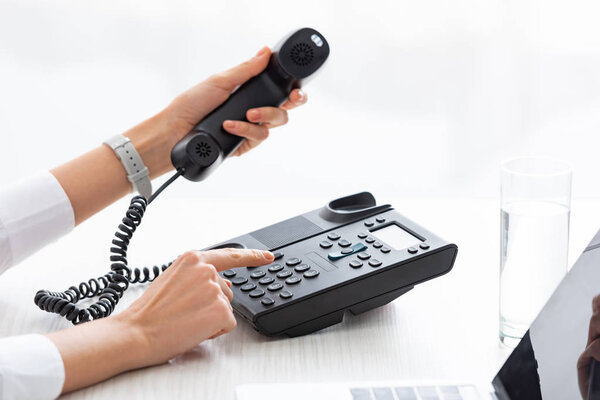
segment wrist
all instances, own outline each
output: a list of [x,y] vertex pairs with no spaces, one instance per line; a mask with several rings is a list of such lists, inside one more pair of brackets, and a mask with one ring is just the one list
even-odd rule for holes
[[124,133],[124,136],[128,137],[148,169],[150,174],[150,178],[153,179],[173,169],[170,157],[171,148],[175,145],[174,135],[170,130],[168,119],[163,111]]
[[116,332],[120,349],[120,353],[123,354],[120,365],[118,365],[119,373],[148,366],[152,364],[151,357],[152,353],[150,343],[141,325],[135,321],[135,319],[129,317],[126,311],[122,313],[108,317],[105,321],[111,324],[111,331]]

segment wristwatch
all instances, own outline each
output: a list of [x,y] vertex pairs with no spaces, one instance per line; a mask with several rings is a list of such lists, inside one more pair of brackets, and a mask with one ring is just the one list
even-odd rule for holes
[[134,191],[136,191],[148,200],[152,193],[152,187],[149,175],[149,170],[144,164],[141,158],[128,137],[118,134],[103,142],[105,144],[112,148],[116,155],[123,165],[127,173],[127,178],[131,183]]

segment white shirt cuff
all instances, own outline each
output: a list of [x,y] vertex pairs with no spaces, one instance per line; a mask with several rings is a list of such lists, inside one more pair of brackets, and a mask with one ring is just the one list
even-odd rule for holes
[[61,393],[65,377],[63,361],[58,350],[51,340],[42,335],[36,334],[17,336],[0,339],[0,399],[53,399],[58,397]]
[[44,171],[33,176],[2,188],[0,192],[0,274],[10,267],[15,265],[48,244],[56,240],[72,230],[74,226],[74,216],[71,204],[61,185],[50,172]]

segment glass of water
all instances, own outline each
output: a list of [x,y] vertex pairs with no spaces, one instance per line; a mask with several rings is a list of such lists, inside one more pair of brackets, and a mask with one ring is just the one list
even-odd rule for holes
[[526,157],[514,159],[501,163],[501,237],[499,334],[501,342],[512,347],[516,346],[549,297],[567,272],[569,228],[572,171],[568,164],[554,159]]

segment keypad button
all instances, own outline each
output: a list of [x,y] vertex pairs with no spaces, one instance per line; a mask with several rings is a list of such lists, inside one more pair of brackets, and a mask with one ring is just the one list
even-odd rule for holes
[[302,279],[298,276],[292,276],[288,278],[287,278],[285,282],[286,284],[291,285],[299,283],[301,280]]
[[273,254],[274,256],[274,260],[277,260],[283,257],[285,255],[281,252],[275,252]]
[[382,262],[376,259],[373,259],[369,260],[369,265],[373,267],[378,267],[382,265]]
[[341,236],[338,234],[334,232],[332,232],[327,235],[328,239],[333,240],[338,240]]
[[292,274],[293,273],[289,270],[286,270],[282,271],[277,274],[277,278],[279,278],[283,279],[291,276]]
[[364,225],[367,227],[371,227],[375,224],[374,223],[372,220],[368,220],[364,222]]
[[326,249],[327,249],[332,247],[332,243],[328,241],[324,241],[320,242],[320,247]]
[[269,272],[277,272],[281,271],[284,267],[280,264],[275,264],[271,266],[268,269]]
[[366,242],[370,244],[374,243],[375,241],[376,240],[372,237],[368,237],[365,239],[365,243]]
[[352,243],[347,240],[343,239],[338,242],[339,246],[343,247],[347,247],[351,246]]
[[250,274],[250,277],[254,279],[258,279],[261,278],[266,275],[266,272],[263,270],[257,270],[259,271],[255,271]]
[[319,275],[319,271],[312,269],[303,274],[304,277],[307,278],[313,278]]
[[286,265],[291,267],[297,265],[301,263],[301,260],[298,258],[291,258],[286,261]]
[[383,244],[379,242],[375,242],[374,244],[373,242],[373,247],[376,248],[380,248],[384,245]]
[[357,234],[358,238],[363,239],[365,239],[368,235],[365,233],[362,232],[358,234],[358,236]]
[[424,250],[426,250],[430,248],[431,247],[427,244],[425,243],[421,243],[419,247]]
[[363,266],[363,264],[362,262],[357,260],[354,260],[349,263],[350,267],[355,268],[359,268]]
[[256,286],[255,284],[250,282],[251,283],[243,284],[245,285],[241,286],[241,290],[245,292],[253,290],[257,287]]
[[391,249],[385,246],[381,248],[381,252],[384,253],[388,253],[392,250]]
[[231,278],[235,276],[236,275],[236,271],[232,270],[227,270],[223,272],[223,276],[228,277],[226,278]]
[[277,282],[271,284],[266,288],[270,291],[275,291],[279,290],[283,288],[283,285],[281,283]]
[[262,285],[266,285],[270,284],[274,282],[274,278],[270,276],[266,276],[266,277],[260,279],[259,282]]
[[249,293],[249,296],[252,298],[258,298],[264,295],[266,293],[261,289],[256,289]]
[[341,250],[341,254],[351,254],[355,251],[354,250],[350,248],[346,248],[346,249]]
[[308,270],[311,267],[306,264],[300,264],[293,269],[298,272],[303,272]]
[[357,257],[362,260],[366,260],[370,258],[371,256],[371,255],[365,252],[362,252],[357,254]]
[[377,223],[382,223],[386,221],[386,219],[382,217],[377,217],[376,220]]
[[418,249],[415,247],[409,247],[407,250],[409,253],[414,254],[418,252]]
[[262,305],[269,306],[274,304],[274,300],[268,297],[266,297],[261,300]]
[[244,284],[249,280],[245,277],[237,277],[231,280],[232,284],[236,285],[240,285]]
[[288,299],[292,297],[293,295],[294,294],[289,291],[285,290],[281,292],[280,291],[279,296],[284,299]]

